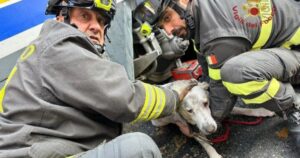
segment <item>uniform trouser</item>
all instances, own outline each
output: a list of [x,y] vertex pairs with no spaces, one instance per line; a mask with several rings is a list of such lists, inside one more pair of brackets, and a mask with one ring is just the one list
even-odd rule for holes
[[298,77],[300,66],[300,52],[290,50],[282,48],[275,48],[273,49],[267,49],[256,51],[252,51],[244,53],[232,58],[225,63],[221,69],[221,75],[222,83],[231,94],[241,97],[244,103],[249,104],[257,104],[270,110],[280,113],[293,105],[295,94],[293,87],[291,85],[290,81]]
[[124,134],[106,143],[104,143],[92,150],[69,157],[71,158],[160,158],[162,157],[160,151],[158,147],[150,137],[145,134],[136,132],[137,133],[134,133]]
[[205,82],[209,83],[210,80],[208,74],[208,66],[204,55],[200,54],[197,54],[197,59],[200,66],[201,64],[202,70],[202,74],[200,79],[198,80],[201,82]]

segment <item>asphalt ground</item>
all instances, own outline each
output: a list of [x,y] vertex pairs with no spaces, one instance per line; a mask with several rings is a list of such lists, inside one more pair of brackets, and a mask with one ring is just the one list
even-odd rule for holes
[[[220,154],[225,158],[300,158],[292,141],[290,136],[288,136],[287,128],[287,124],[284,120],[277,116],[270,118],[264,118],[260,124],[251,126],[245,125],[230,125],[230,134],[227,141],[213,145],[219,154]],[[162,153],[163,158],[207,158],[208,156],[202,146],[193,139],[192,138],[188,138],[182,134],[176,125],[169,125],[159,128],[152,126],[151,122],[147,122],[145,123],[140,123],[132,125],[126,124],[124,129],[124,133],[133,131],[137,131],[145,133],[152,137],[159,147]],[[253,121],[257,118],[242,116],[230,116],[230,119],[248,121]],[[223,127],[219,132],[209,137],[212,138],[222,134],[225,130]]]

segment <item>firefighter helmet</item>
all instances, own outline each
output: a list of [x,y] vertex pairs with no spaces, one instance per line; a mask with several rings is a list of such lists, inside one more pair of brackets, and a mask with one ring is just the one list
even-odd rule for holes
[[48,5],[46,9],[46,14],[53,14],[58,15],[62,9],[63,8],[71,8],[76,7],[90,9],[100,13],[102,15],[108,19],[108,24],[112,20],[115,14],[116,8],[116,4],[115,0],[49,0],[48,3]]
[[136,0],[137,7],[135,8],[133,13],[134,17],[137,21],[142,23],[147,22],[150,24],[154,24],[158,19],[163,12],[167,7],[171,0]]
[[191,0],[189,0],[189,1],[186,8],[181,7],[178,3],[178,0],[145,0],[139,1],[141,0],[136,0],[137,2],[137,6],[133,13],[135,20],[136,20],[141,23],[147,22],[152,25],[158,24],[157,23],[168,6],[169,7],[173,9],[179,14],[180,18],[185,20],[187,24],[188,28],[188,37],[190,37],[190,36],[194,30],[195,27],[193,18],[190,13],[191,7]]

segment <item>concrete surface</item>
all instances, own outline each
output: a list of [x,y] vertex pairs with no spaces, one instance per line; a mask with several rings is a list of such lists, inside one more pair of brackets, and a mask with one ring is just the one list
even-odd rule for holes
[[[275,133],[277,133],[283,130],[287,127],[286,122],[277,116],[270,118],[264,118],[262,123],[254,126],[236,125],[231,125],[231,131],[228,141],[214,145],[218,153],[222,155],[225,158],[299,158],[295,147],[292,143],[290,137],[285,138],[281,138]],[[151,136],[158,145],[164,158],[207,158],[208,156],[200,144],[190,138],[184,136],[174,124],[159,128],[153,127],[150,121],[146,123],[141,123],[133,125],[126,124],[124,132],[137,131],[144,132]],[[254,120],[255,118],[251,117],[237,116],[231,116],[232,119],[245,120]]]

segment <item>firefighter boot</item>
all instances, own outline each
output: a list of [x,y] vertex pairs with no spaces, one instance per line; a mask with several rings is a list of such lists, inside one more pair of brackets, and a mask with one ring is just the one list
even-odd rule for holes
[[287,114],[288,120],[288,127],[290,135],[292,136],[293,142],[295,142],[297,151],[298,151],[298,154],[300,154],[300,110],[295,107],[291,108]]

